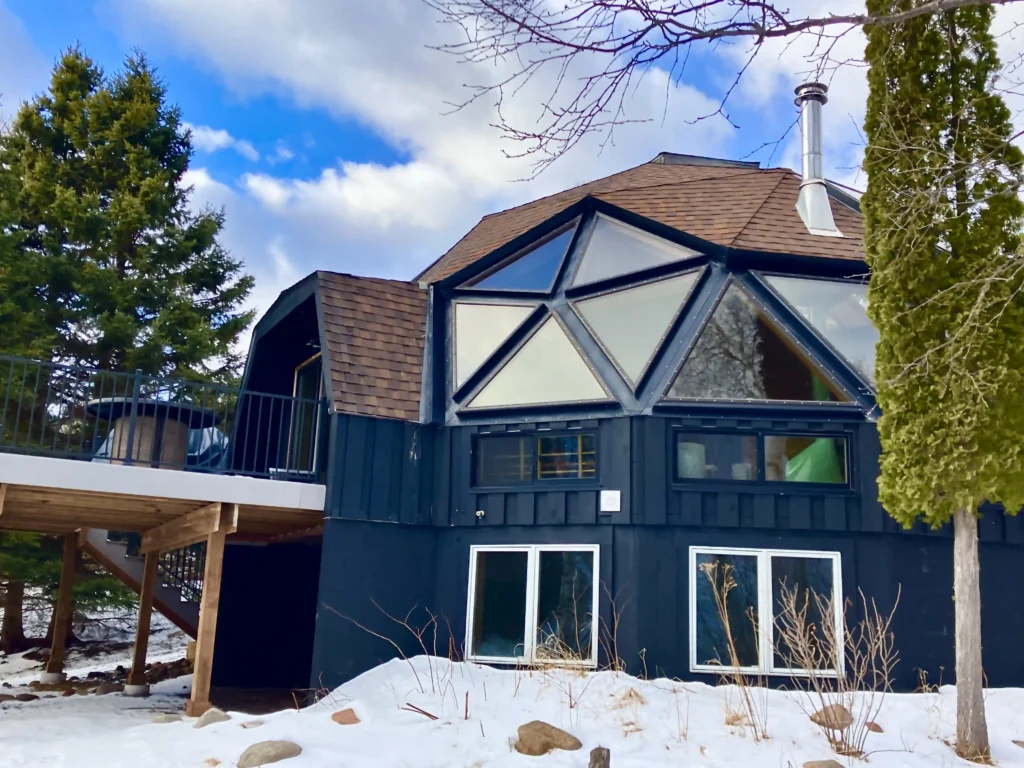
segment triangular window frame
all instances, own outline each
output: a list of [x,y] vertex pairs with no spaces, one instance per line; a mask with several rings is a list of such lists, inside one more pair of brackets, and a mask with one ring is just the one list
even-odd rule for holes
[[[492,298],[472,299],[456,299],[451,302],[451,347],[450,345],[452,392],[459,391],[491,363],[500,351],[530,320],[537,312],[540,302],[504,300],[496,296]],[[508,331],[487,355],[460,381],[459,376],[459,358],[458,311],[461,306],[478,306],[512,308],[522,308],[526,311],[522,318],[512,329]]]
[[[778,406],[797,405],[817,408],[846,407],[859,404],[857,397],[830,372],[827,364],[819,358],[798,339],[791,328],[787,327],[786,320],[774,313],[738,275],[731,274],[719,291],[713,303],[702,319],[699,326],[688,341],[684,353],[675,368],[661,396],[662,403],[697,403],[744,404],[763,406]],[[753,306],[755,311],[769,328],[812,373],[818,376],[837,400],[806,400],[705,397],[675,397],[671,395],[672,389],[697,347],[705,331],[732,288],[738,289]],[[790,321],[803,322],[794,314]]]
[[[633,282],[636,278],[650,271],[683,267],[685,263],[693,259],[706,258],[706,254],[625,222],[613,216],[596,211],[589,222],[585,238],[580,238],[573,264],[566,281],[566,289],[576,295],[595,289],[600,290],[604,284]],[[599,236],[598,226],[602,220],[631,234],[641,241],[653,241],[659,244],[664,243],[679,250],[683,254],[680,258],[660,263],[652,264],[618,273],[578,282],[581,271],[595,237]]]
[[[588,294],[571,299],[568,303],[585,328],[611,362],[615,369],[635,393],[640,391],[648,377],[652,365],[670,340],[681,318],[696,295],[700,293],[701,284],[706,272],[706,267],[689,268],[673,274],[651,278],[619,287]],[[580,306],[591,300],[617,294],[621,294],[652,285],[678,279],[692,274],[694,280],[688,291],[682,299],[645,362],[635,381],[602,337],[588,320]]]
[[[494,366],[485,380],[478,383],[462,400],[461,411],[469,412],[508,411],[556,407],[566,408],[602,406],[616,401],[600,373],[580,345],[574,335],[559,316],[557,312],[551,311],[537,319],[535,325],[504,357],[499,364]],[[561,400],[531,403],[496,405],[477,405],[473,404],[492,382],[514,361],[517,356],[537,335],[549,321],[556,323],[604,393],[604,397],[600,399],[572,400]]]
[[[459,285],[458,289],[490,293],[497,295],[512,294],[525,294],[541,296],[549,296],[555,291],[565,267],[567,260],[576,240],[581,219],[578,217],[538,238],[501,261]],[[528,257],[547,244],[568,233],[569,236],[547,287],[542,289],[508,288],[488,287],[479,285],[517,262]]]
[[877,390],[873,376],[869,377],[858,368],[854,361],[835,344],[810,320],[771,282],[771,278],[779,278],[826,283],[832,285],[856,285],[866,287],[866,281],[847,280],[809,275],[777,273],[773,272],[756,272],[754,274],[760,284],[776,299],[781,303],[797,322],[825,346],[852,375],[873,393]]

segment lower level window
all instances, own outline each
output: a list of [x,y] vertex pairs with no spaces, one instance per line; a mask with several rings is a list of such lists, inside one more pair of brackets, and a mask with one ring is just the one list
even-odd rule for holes
[[[720,672],[723,667],[758,673],[800,674],[808,669],[793,669],[788,660],[794,656],[776,636],[775,621],[784,609],[786,596],[795,597],[797,610],[806,610],[806,625],[811,633],[809,643],[823,643],[827,634],[837,640],[835,657],[842,666],[843,629],[840,554],[833,552],[690,547],[690,665],[692,671]],[[821,672],[833,671],[835,664],[821,664]],[[822,633],[825,622],[831,622],[830,632]],[[822,607],[831,615],[822,615]],[[830,654],[816,654],[820,659]]]
[[537,663],[580,663],[596,666],[598,634],[598,591],[599,549],[597,545],[543,545],[533,546],[471,547],[467,625],[468,658],[480,661]]

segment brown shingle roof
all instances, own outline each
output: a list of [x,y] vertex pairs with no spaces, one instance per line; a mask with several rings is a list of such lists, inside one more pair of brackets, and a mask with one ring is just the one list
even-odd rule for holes
[[652,162],[484,218],[421,276],[431,283],[455,273],[589,195],[719,245],[771,252],[863,260],[863,229],[860,214],[834,200],[832,206],[837,225],[845,238],[809,235],[795,208],[801,177],[788,169],[761,169],[749,167],[680,164]]
[[362,277],[319,271],[317,277],[324,324],[323,332],[327,347],[335,410],[342,412],[417,421],[419,414],[424,341],[427,317],[427,292],[410,282]]

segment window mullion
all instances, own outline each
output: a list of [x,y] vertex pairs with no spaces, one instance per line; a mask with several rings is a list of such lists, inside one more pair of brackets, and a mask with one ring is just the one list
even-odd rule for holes
[[772,644],[772,628],[771,624],[773,615],[772,604],[771,555],[769,551],[765,550],[758,554],[758,592],[759,596],[758,617],[758,628],[760,652],[760,670],[766,673],[770,670],[773,653]]
[[524,630],[524,656],[527,662],[531,663],[535,661],[535,650],[537,630],[537,599],[538,577],[537,571],[539,559],[537,546],[533,546],[528,549],[526,596],[526,614]]

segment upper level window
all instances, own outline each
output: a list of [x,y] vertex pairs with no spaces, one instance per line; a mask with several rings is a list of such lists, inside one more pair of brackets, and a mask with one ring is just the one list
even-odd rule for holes
[[532,484],[536,481],[582,480],[597,478],[597,438],[593,432],[574,432],[558,434],[486,435],[478,437],[474,449],[474,485],[480,487],[501,487]]
[[709,480],[730,481],[756,481],[837,484],[848,485],[848,443],[846,438],[837,436],[722,433],[723,432],[678,432],[675,436],[675,477],[677,481]]
[[697,252],[645,232],[607,217],[597,215],[594,227],[572,281],[573,287],[589,284],[696,256]]
[[501,344],[521,325],[534,309],[535,305],[457,302],[453,305],[454,321],[454,372],[455,388],[460,387]]
[[574,402],[604,401],[609,397],[603,385],[591,369],[582,354],[575,346],[558,320],[550,315],[537,330],[469,403],[472,408],[519,406]]
[[676,399],[704,399],[782,401],[841,401],[847,399],[813,367],[788,336],[779,331],[744,291],[733,281],[703,328],[667,395]]
[[867,315],[867,285],[858,283],[766,275],[764,280],[827,341],[870,383],[874,383],[875,357],[879,334]]
[[683,274],[601,294],[574,302],[573,306],[626,379],[635,387],[641,378],[682,309],[699,277],[699,271]]
[[576,227],[572,224],[569,228],[558,231],[507,260],[467,285],[475,288],[494,290],[536,292],[546,293],[551,291]]

